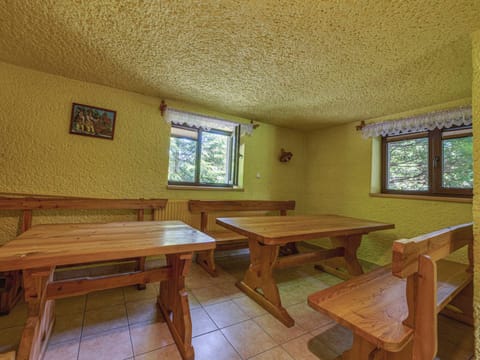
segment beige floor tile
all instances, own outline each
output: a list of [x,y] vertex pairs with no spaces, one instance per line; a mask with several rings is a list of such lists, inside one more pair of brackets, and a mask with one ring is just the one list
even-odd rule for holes
[[251,358],[249,359],[254,360],[294,360],[282,347],[278,346],[265,352]]
[[146,288],[143,290],[138,290],[136,286],[123,287],[125,300],[127,302],[132,302],[146,300],[150,299],[154,303],[159,293],[159,283],[149,283],[151,284],[146,284]]
[[352,332],[348,329],[338,324],[334,323],[333,326],[328,326],[324,328],[316,329],[313,331],[311,333],[318,342],[325,344],[329,348],[335,353],[339,355],[351,348],[353,343],[353,336]]
[[231,299],[231,296],[222,289],[216,286],[209,286],[211,287],[195,288],[191,289],[191,291],[196,298],[202,306],[206,306],[215,304],[227,301]]
[[83,313],[85,309],[86,297],[85,295],[79,296],[55,300],[55,313],[57,316],[70,315],[77,313]]
[[87,295],[86,304],[86,311],[95,310],[107,307],[111,307],[112,305],[123,304],[125,300],[124,297],[122,288],[117,288],[115,289],[110,289],[101,291],[93,292]]
[[79,341],[80,339],[83,322],[83,313],[75,313],[70,316],[56,316],[56,318],[53,331],[48,344],[55,344],[60,342],[69,341]]
[[227,339],[233,346],[237,352],[241,355],[242,359],[246,359],[261,353],[276,346],[277,344],[271,337],[252,320],[248,320],[238,324],[225,328],[221,330]]
[[341,283],[343,280],[332,275],[321,271],[318,271],[320,272],[316,275],[313,275],[329,287],[337,284]]
[[232,299],[236,298],[245,297],[246,295],[235,285],[235,281],[231,280],[233,281],[220,282],[214,285],[223,291],[225,295]]
[[204,307],[206,311],[215,323],[219,328],[223,328],[240,322],[249,319],[248,315],[243,312],[239,306],[232,301],[227,301],[221,303],[208,306]]
[[128,323],[131,325],[139,323],[143,323],[147,322],[149,323],[160,322],[164,322],[163,316],[159,307],[154,299],[148,299],[148,300],[126,303],[127,314],[128,318]]
[[192,336],[194,337],[213,331],[218,329],[218,328],[203,308],[199,307],[191,310],[192,330]]
[[190,309],[194,309],[200,307],[201,307],[201,305],[191,291],[191,290],[188,291],[188,295],[189,305]]
[[0,316],[0,329],[2,329],[19,326],[24,326],[27,316],[27,307],[26,303],[19,303],[10,311],[11,312],[7,315]]
[[[170,360],[182,360],[182,358],[180,354],[176,345],[172,344],[173,345],[166,346],[160,349],[144,354],[136,356],[135,355],[135,360],[157,360],[161,359]],[[197,356],[196,359],[198,359]]]
[[308,332],[296,324],[292,327],[289,328],[282,324],[280,321],[270,314],[266,314],[264,315],[253,319],[265,332],[271,336],[273,340],[280,344],[288,341],[292,339],[300,336]]
[[300,304],[306,302],[308,296],[303,292],[301,287],[293,282],[289,282],[287,286],[283,284],[279,285],[279,290],[281,301],[283,307],[288,307],[294,305]]
[[[309,332],[315,336],[317,335],[325,332],[331,328],[337,326],[341,326],[332,320],[332,322],[327,322],[321,326]],[[345,330],[349,331],[348,329]]]
[[0,330],[0,353],[9,352],[7,351],[16,350],[20,341],[22,332],[23,330],[23,326],[15,326],[17,327],[12,327],[5,329]]
[[189,289],[195,289],[213,286],[215,282],[214,278],[199,266],[193,262],[192,267],[190,272],[186,278],[186,287]]
[[237,280],[235,277],[228,272],[224,270],[221,266],[217,266],[217,276],[213,278],[213,282],[216,283],[223,283],[228,282],[234,284]]
[[232,301],[240,307],[244,313],[248,315],[251,319],[252,318],[266,314],[267,312],[266,310],[253,300],[247,296],[243,296],[243,297],[236,298],[232,300]]
[[282,345],[282,348],[286,350],[295,360],[333,360],[338,356],[334,352],[323,343],[318,341],[315,337],[312,337],[312,335],[308,333],[298,338],[296,338]]
[[78,360],[123,360],[133,356],[133,351],[130,339],[129,331],[128,327],[126,327],[87,337],[82,339],[80,343],[80,351]]
[[320,313],[309,307],[307,303],[303,301],[303,303],[291,306],[287,308],[287,311],[299,326],[308,331],[310,331],[320,327],[322,327],[329,323],[333,323],[333,321],[326,315]]
[[44,358],[46,360],[77,360],[79,349],[79,341],[70,341],[59,343],[53,344],[49,342]]
[[192,339],[192,344],[194,348],[195,354],[195,360],[240,360],[241,358],[232,346],[226,339],[223,334],[219,331],[215,331],[201,336],[196,337]]
[[108,308],[104,308],[85,312],[85,316],[84,325],[82,336],[84,337],[114,329],[127,326],[128,324],[126,309],[124,304],[119,305],[115,305]]
[[138,324],[130,327],[130,332],[135,356],[155,350],[174,343],[172,336],[166,323],[154,323],[152,324]]

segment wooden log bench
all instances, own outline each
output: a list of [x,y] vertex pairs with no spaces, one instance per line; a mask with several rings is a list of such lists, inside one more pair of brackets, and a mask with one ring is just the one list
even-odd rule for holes
[[[409,239],[397,240],[393,244],[392,264],[375,270],[313,294],[308,297],[308,302],[311,307],[328,315],[342,325],[352,330],[354,336],[352,348],[339,357],[340,359],[361,360],[412,359],[427,360],[435,358],[437,350],[437,316],[439,312],[471,325],[473,321],[473,286],[472,282],[473,258],[472,250],[473,236],[472,224],[463,224]],[[464,246],[468,247],[469,261],[468,265],[443,259],[448,255]]]
[[[21,211],[20,216],[20,234],[31,228],[32,224],[33,210],[40,210],[136,210],[137,220],[143,222],[145,215],[145,210],[151,210],[152,219],[156,218],[156,212],[165,207],[168,199],[107,199],[85,198],[49,197],[39,197],[0,197],[0,210]],[[0,315],[8,314],[13,307],[20,298],[22,294],[22,278],[21,271],[0,272]],[[134,258],[129,261],[136,261],[136,269],[143,270],[145,267],[145,258]],[[145,285],[139,284],[138,289],[144,289]]]
[[[216,247],[215,251],[233,250],[248,247],[248,238],[231,230],[223,229],[212,229],[216,217],[230,215],[235,216],[247,212],[249,217],[254,213],[260,213],[264,216],[266,212],[278,212],[283,216],[287,215],[287,210],[295,210],[295,201],[239,200],[220,201],[198,200],[189,200],[189,210],[193,213],[200,213],[200,230],[212,237],[216,240]],[[210,274],[217,277],[216,267],[214,257],[214,250],[197,253],[196,262]],[[289,245],[291,252],[295,252],[295,245]],[[209,221],[209,216],[212,217],[210,225]]]

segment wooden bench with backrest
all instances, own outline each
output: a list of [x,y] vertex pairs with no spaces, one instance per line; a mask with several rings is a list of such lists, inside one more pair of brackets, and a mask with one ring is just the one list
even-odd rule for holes
[[[473,240],[472,224],[463,224],[409,239],[398,240],[394,242],[391,266],[381,267],[371,272],[351,279],[337,285],[308,296],[308,302],[311,307],[329,316],[342,325],[352,330],[354,336],[352,348],[344,353],[341,358],[354,360],[369,359],[414,359],[429,360],[435,357],[437,350],[437,314],[441,311],[446,315],[469,324],[473,322],[472,246]],[[468,247],[469,261],[468,265],[444,259],[447,255],[465,246]]]
[[[166,207],[167,199],[107,199],[85,198],[51,197],[45,197],[38,196],[34,197],[0,197],[0,210],[21,211],[20,218],[20,233],[26,232],[32,225],[33,210],[136,210],[137,221],[143,221],[145,216],[145,210],[151,210],[152,219],[156,219],[156,212]],[[0,273],[0,314],[8,314],[11,309],[19,299],[22,293],[22,280],[20,271],[13,271],[15,272]],[[145,258],[130,259],[131,262],[135,261],[137,270],[143,270],[145,266]],[[144,285],[138,285],[139,289],[144,288]]]
[[[212,237],[216,240],[216,251],[233,250],[248,247],[248,239],[244,236],[224,228],[215,227],[215,218],[220,215],[225,216],[237,216],[241,215],[246,216],[252,216],[261,212],[263,216],[267,212],[279,212],[281,216],[287,215],[287,210],[295,210],[295,201],[242,200],[213,201],[207,200],[189,200],[189,210],[193,213],[200,213],[200,230]],[[197,263],[213,276],[217,276],[217,273],[214,258],[214,250],[207,251],[198,253],[196,259]]]

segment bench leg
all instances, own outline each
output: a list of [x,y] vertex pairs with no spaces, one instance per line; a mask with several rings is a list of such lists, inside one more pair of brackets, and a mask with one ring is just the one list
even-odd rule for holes
[[53,278],[54,268],[42,268],[38,269],[24,270],[23,272],[25,299],[28,305],[28,314],[25,327],[22,334],[17,356],[17,360],[31,360],[42,359],[46,349],[49,338],[53,328],[55,317],[54,311],[55,305],[55,300],[47,300],[46,293],[47,286]]
[[249,239],[250,261],[249,267],[244,276],[244,279],[236,284],[240,289],[288,327],[294,326],[294,321],[287,312],[285,308],[282,307],[278,288],[273,277],[273,272],[278,256],[279,250],[279,246],[268,246],[262,245],[253,239]]
[[281,256],[287,256],[297,254],[299,253],[295,242],[290,242],[292,243],[288,243],[283,246],[280,247],[279,254]]
[[[474,325],[473,320],[473,281],[455,297],[446,308],[443,309],[441,313],[446,316],[466,324],[472,326]],[[449,305],[452,305],[460,310],[462,312],[459,312],[453,309],[449,308]]]
[[203,251],[198,252],[196,256],[196,262],[207,272],[213,277],[217,277],[218,275],[216,268],[214,257],[214,251],[212,248],[211,250]]
[[[135,270],[138,271],[145,271],[145,267],[146,257],[140,257],[135,260],[137,261]],[[138,284],[136,285],[138,290],[145,290],[146,288],[146,284]]]
[[172,267],[172,275],[170,279],[160,283],[160,293],[157,302],[167,323],[173,338],[176,343],[181,355],[184,360],[194,360],[194,350],[192,344],[192,325],[188,300],[188,295],[185,286],[185,277],[188,273],[191,264],[192,254],[176,254],[166,255],[167,259],[167,265]]
[[0,316],[9,314],[9,313],[20,299],[23,293],[22,280],[22,271],[10,271],[0,273]]

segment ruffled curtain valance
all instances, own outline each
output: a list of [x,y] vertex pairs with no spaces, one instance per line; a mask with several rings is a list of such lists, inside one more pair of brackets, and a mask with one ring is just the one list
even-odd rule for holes
[[471,125],[472,123],[472,111],[471,106],[466,106],[464,107],[429,113],[413,117],[399,119],[365,125],[362,129],[362,135],[367,138],[370,137],[399,135],[430,130],[447,128],[454,126]]
[[176,110],[177,109],[168,108],[165,113],[164,119],[168,124],[186,125],[190,127],[199,128],[206,130],[215,129],[227,131],[234,131],[237,126],[240,125],[241,136],[246,135],[251,135],[254,129],[253,124],[241,124],[226,120],[188,112]]

